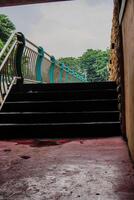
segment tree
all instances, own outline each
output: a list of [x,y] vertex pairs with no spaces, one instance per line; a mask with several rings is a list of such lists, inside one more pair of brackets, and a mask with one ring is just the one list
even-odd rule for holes
[[60,57],[59,62],[63,62],[66,66],[67,65],[72,68],[73,65],[73,69],[86,75],[87,79],[89,82],[98,81],[106,81],[108,78],[108,71],[107,66],[109,58],[109,50],[104,51],[100,50],[98,50],[88,49],[81,57],[75,58],[71,57],[61,58]]
[[65,58],[60,58],[59,61],[61,63],[65,63],[63,64],[68,65],[72,68],[75,67],[73,66],[77,64],[77,59],[73,57],[67,57]]
[[107,66],[109,58],[109,54],[107,49],[107,51],[98,50],[88,49],[82,56],[81,58],[80,65],[82,69],[86,69],[87,73],[87,77],[88,81],[106,81],[108,78],[108,73]]
[[3,14],[1,14],[0,17],[0,36],[1,42],[5,43],[7,41],[11,34],[14,29],[15,31],[15,25],[9,20],[11,19],[7,18],[9,17]]

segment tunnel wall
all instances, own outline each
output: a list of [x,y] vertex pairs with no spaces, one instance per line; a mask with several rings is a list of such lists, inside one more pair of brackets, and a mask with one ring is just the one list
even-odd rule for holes
[[112,20],[111,39],[110,57],[109,68],[109,80],[116,81],[118,94],[118,106],[120,114],[119,117],[120,122],[121,126],[122,135],[126,138],[125,115],[125,104],[124,85],[124,68],[123,63],[122,38],[122,33],[120,24],[119,20],[121,4],[121,0],[114,0],[113,18]]
[[119,89],[119,98],[121,95],[121,98],[118,105],[119,105],[120,117],[121,125],[123,136],[127,139],[130,152],[133,159],[134,161],[134,0],[114,0],[113,21],[112,20],[111,42],[110,65],[109,63],[110,75],[109,79],[112,80],[116,81],[117,85]]
[[125,97],[125,105],[126,125],[126,131],[128,142],[129,148],[133,159],[134,161],[134,0],[129,0],[126,2],[126,6],[124,12],[123,18],[121,24],[122,33],[123,45],[124,65],[124,79]]

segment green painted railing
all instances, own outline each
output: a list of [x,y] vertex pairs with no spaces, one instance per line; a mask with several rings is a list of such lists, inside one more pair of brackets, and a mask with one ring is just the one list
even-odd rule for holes
[[86,77],[81,74],[73,70],[68,66],[64,65],[64,63],[60,64],[59,63],[55,58],[55,57],[50,55],[41,47],[39,47],[27,39],[25,39],[25,37],[22,33],[18,32],[20,33],[13,33],[3,48],[0,53],[0,108],[1,108],[5,100],[13,85],[16,84],[21,85],[26,82],[47,83],[55,83],[78,82],[86,82]]
[[60,64],[59,63],[55,58],[55,57],[50,55],[41,47],[39,47],[27,39],[25,39],[25,37],[22,33],[18,32],[20,33],[13,33],[3,48],[0,53],[0,107],[1,107],[7,96],[13,84],[22,84],[25,82],[54,83],[77,82],[86,82],[86,77],[81,74],[73,70],[68,66],[64,65],[64,63]]
[[84,75],[72,69],[68,66],[64,65],[64,63],[60,64],[56,59],[54,56],[52,56],[45,51],[44,50],[42,47],[39,47],[27,39],[26,38],[25,43],[26,43],[23,54],[22,63],[22,68],[24,79],[28,79],[41,82],[51,83],[55,83],[74,82],[85,82],[87,81]]

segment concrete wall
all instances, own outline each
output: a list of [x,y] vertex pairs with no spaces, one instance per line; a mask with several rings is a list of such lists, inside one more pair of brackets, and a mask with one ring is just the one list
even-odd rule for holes
[[129,148],[133,159],[134,159],[134,0],[128,0],[127,2],[125,11],[121,26],[122,28],[123,43],[124,61],[124,66],[125,90],[125,104],[126,124],[126,130],[128,141]]
[[109,70],[109,79],[113,81],[116,81],[118,94],[118,106],[120,114],[119,117],[121,125],[122,134],[126,139],[126,135],[125,118],[125,110],[124,85],[124,69],[123,64],[122,39],[122,33],[120,25],[119,26],[120,11],[124,9],[120,9],[121,5],[121,0],[114,0],[113,18],[112,20],[111,39],[110,59]]

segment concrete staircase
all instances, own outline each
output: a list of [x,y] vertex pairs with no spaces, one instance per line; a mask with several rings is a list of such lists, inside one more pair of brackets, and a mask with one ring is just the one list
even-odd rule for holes
[[1,132],[0,137],[4,139],[23,138],[79,138],[102,137],[107,137],[120,135],[120,127],[118,107],[117,97],[116,86],[115,82],[100,82],[96,83],[81,83],[47,84],[25,84],[21,86],[21,88],[14,85],[0,113],[0,128]]

